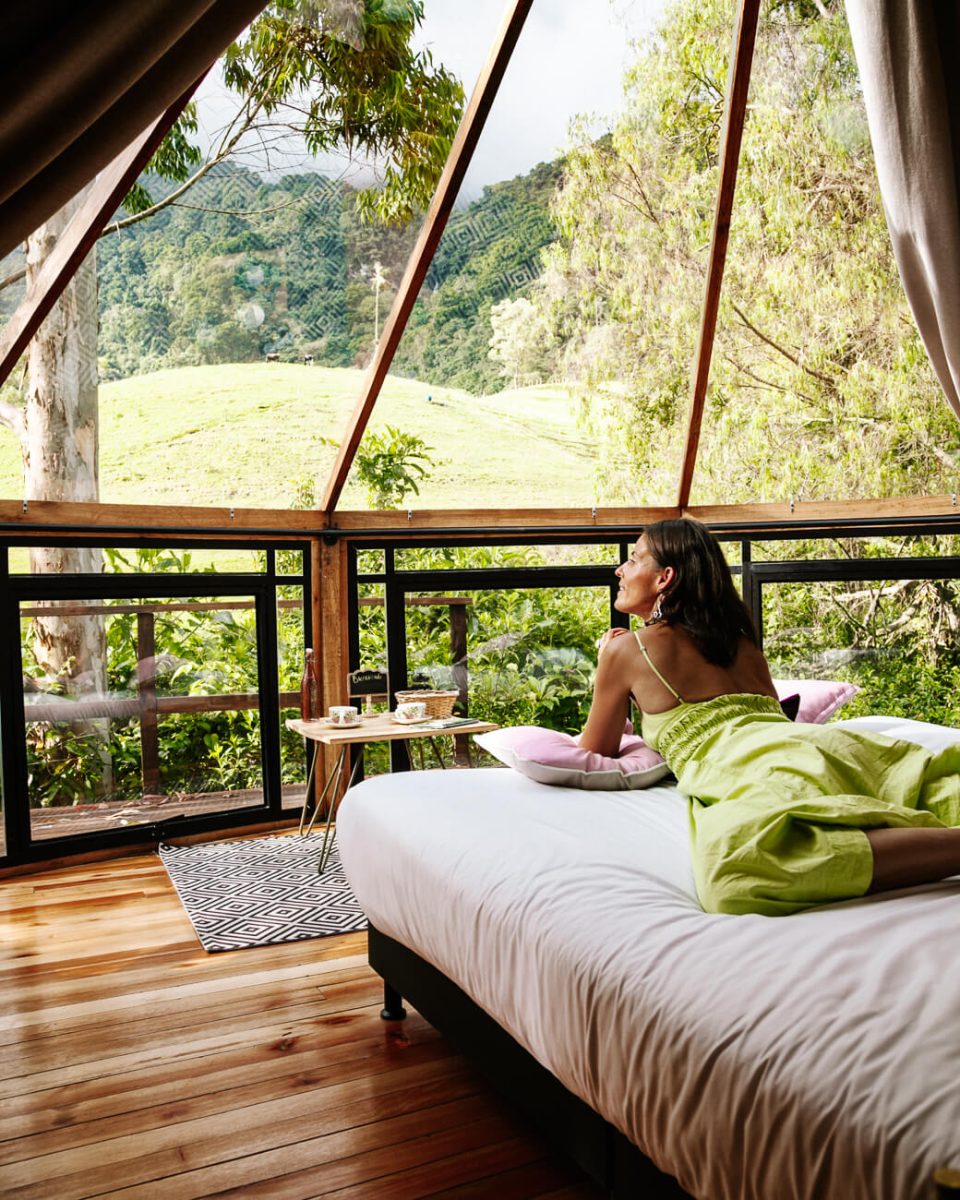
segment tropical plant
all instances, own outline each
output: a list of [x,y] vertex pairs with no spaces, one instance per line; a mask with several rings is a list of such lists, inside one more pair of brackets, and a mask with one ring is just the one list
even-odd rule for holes
[[[114,718],[66,722],[30,721],[28,708],[27,757],[32,804],[86,804],[96,799],[127,800],[139,798],[143,791],[138,720]],[[224,599],[222,609],[194,608],[179,602],[153,613],[154,652],[152,666],[157,695],[168,698],[255,692],[257,684],[256,622],[253,607],[237,607],[233,597]],[[159,771],[162,790],[168,793],[259,787],[261,777],[259,715],[255,710],[166,714],[159,722]],[[112,701],[136,697],[139,662],[137,616],[126,602],[118,602],[116,615],[108,612],[101,618],[105,639],[106,693]],[[149,573],[164,570],[180,573],[193,568],[190,551],[140,549],[132,551],[107,549],[107,561],[115,570]],[[66,689],[49,675],[35,654],[31,623],[23,621],[21,647],[26,687],[54,697]]]
[[368,433],[362,441],[355,457],[355,470],[358,478],[366,489],[370,507],[374,509],[388,509],[400,507],[410,493],[419,494],[419,484],[428,476],[430,467],[434,465],[429,453],[431,448],[419,437],[388,425],[381,431]]

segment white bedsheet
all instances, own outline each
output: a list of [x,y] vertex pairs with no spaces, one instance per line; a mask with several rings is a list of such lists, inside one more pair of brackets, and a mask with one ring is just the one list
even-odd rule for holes
[[[705,1200],[920,1200],[935,1166],[960,1165],[960,880],[855,901],[785,918],[706,915],[697,904],[689,858],[687,804],[674,788],[602,793],[543,786],[504,768],[411,773],[371,779],[348,792],[337,821],[342,859],[357,898],[375,925],[441,969],[572,1090],[623,1132],[695,1197]],[[934,748],[960,737],[960,732],[887,717],[838,723],[917,741]]]

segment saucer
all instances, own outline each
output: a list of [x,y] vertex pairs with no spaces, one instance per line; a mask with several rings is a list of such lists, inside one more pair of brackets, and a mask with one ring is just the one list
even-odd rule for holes
[[356,728],[363,724],[363,719],[359,718],[350,722],[342,722],[336,721],[328,717],[320,718],[320,722],[330,728],[349,729]]
[[391,713],[391,718],[394,723],[405,725],[421,724],[424,723],[430,719],[428,716],[412,718],[403,718]]

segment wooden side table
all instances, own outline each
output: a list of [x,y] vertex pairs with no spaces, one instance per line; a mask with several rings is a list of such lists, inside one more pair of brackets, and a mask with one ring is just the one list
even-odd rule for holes
[[[310,813],[310,794],[319,753],[314,754],[307,780],[305,798],[299,829],[300,835],[310,835],[318,814],[329,797],[318,868],[318,874],[323,872],[330,854],[337,796],[349,747],[375,741],[410,741],[448,735],[475,734],[494,730],[499,727],[491,722],[450,718],[451,724],[445,726],[444,721],[429,720],[409,724],[398,722],[388,713],[364,716],[357,725],[346,727],[333,725],[324,720],[305,721],[300,719],[287,719],[286,727],[319,744],[339,748],[337,758]],[[353,782],[356,766],[348,779],[346,791]]]

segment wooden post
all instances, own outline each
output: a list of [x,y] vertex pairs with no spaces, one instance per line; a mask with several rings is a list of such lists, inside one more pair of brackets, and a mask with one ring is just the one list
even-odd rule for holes
[[142,785],[144,796],[161,794],[159,764],[159,750],[156,682],[156,668],[155,617],[153,612],[142,611],[137,613],[137,682],[140,725]]
[[[451,603],[449,607],[450,619],[450,638],[453,684],[459,691],[459,699],[464,716],[468,711],[467,623],[466,605],[462,603],[457,604]],[[454,760],[456,765],[470,766],[469,748],[469,737],[462,735],[454,736]]]
[[[342,539],[327,545],[322,539],[311,539],[311,552],[313,615],[313,643],[320,674],[321,711],[325,713],[331,705],[349,704],[348,656],[347,545]],[[325,779],[333,767],[339,752],[336,748],[323,746],[315,774],[320,780]],[[341,794],[349,775],[347,771],[341,785]]]
[[459,700],[466,715],[468,702],[468,674],[466,657],[467,653],[467,632],[466,603],[451,603],[449,607],[450,619],[450,638],[453,684],[460,693]]
[[724,125],[721,137],[720,177],[699,336],[694,363],[689,418],[677,500],[681,508],[688,505],[699,442],[704,404],[708,382],[726,254],[759,10],[759,0],[741,0],[739,19],[735,33],[728,80]]

